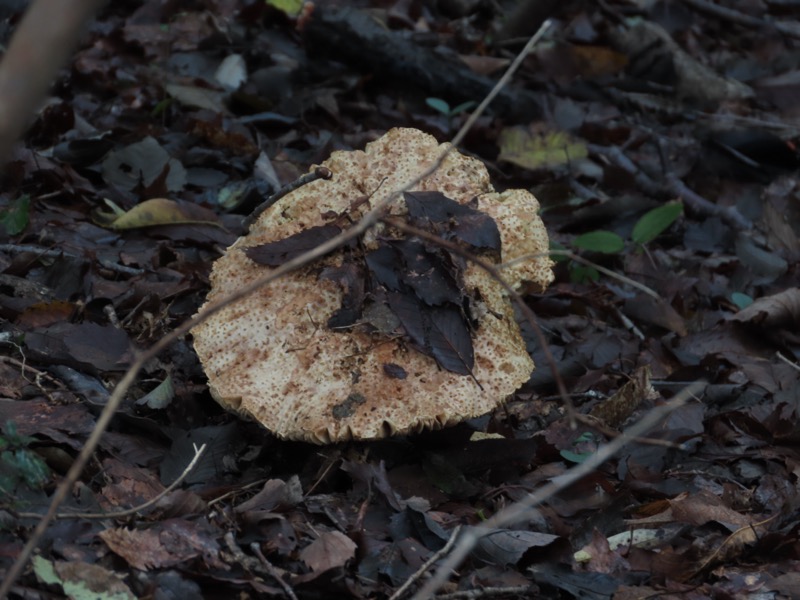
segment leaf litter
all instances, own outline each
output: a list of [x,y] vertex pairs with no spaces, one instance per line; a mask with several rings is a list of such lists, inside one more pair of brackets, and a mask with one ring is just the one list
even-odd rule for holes
[[[686,5],[677,13],[658,4],[635,9],[643,23],[619,38],[607,11],[630,7],[614,1],[605,12],[589,5],[562,8],[562,49],[537,48],[521,73],[548,111],[521,117],[500,111],[478,121],[464,148],[494,165],[498,184],[535,191],[553,240],[655,291],[658,301],[605,274],[583,279],[562,262],[553,287],[528,297],[578,410],[604,422],[568,427],[536,339],[527,341],[539,367],[530,382],[493,415],[435,434],[323,450],[277,440],[221,411],[209,396],[200,367],[188,344],[177,344],[145,369],[63,512],[88,512],[136,506],[178,477],[201,442],[214,445],[179,489],[150,511],[111,523],[71,518],[55,522],[24,586],[76,594],[81,582],[132,597],[169,592],[187,598],[211,587],[224,593],[310,596],[388,597],[442,546],[457,525],[473,525],[557,476],[616,431],[693,380],[707,381],[703,394],[599,471],[549,500],[535,518],[488,537],[453,579],[453,590],[516,586],[519,595],[597,598],[740,596],[757,592],[769,598],[796,597],[798,389],[798,255],[796,73],[777,59],[796,50],[797,38],[770,36]],[[393,126],[428,124],[443,139],[467,114],[437,115],[423,80],[398,87],[349,57],[312,54],[312,40],[297,36],[292,20],[268,3],[210,2],[205,13],[146,1],[134,10],[109,7],[97,18],[73,60],[72,77],[61,82],[6,170],[0,210],[2,340],[0,572],[6,571],[95,422],[96,411],[133,354],[194,313],[205,294],[210,262],[241,233],[245,208],[223,203],[234,182],[262,190],[291,181],[336,148],[356,148]],[[469,372],[470,313],[480,302],[463,294],[459,258],[425,242],[390,233],[372,253],[351,246],[345,266],[319,274],[342,286],[343,302],[335,327],[371,327],[385,335],[403,334],[446,369]],[[482,41],[502,15],[461,6],[363,3],[396,34],[426,31],[431,44],[488,61],[506,56]],[[442,197],[422,202],[407,194],[408,222],[478,253],[497,253],[499,241],[491,219]],[[155,207],[166,216],[111,231],[93,225],[94,211],[107,209],[109,199],[130,219]],[[330,229],[262,251],[276,265],[336,234]],[[676,62],[676,70],[641,67],[638,43]],[[793,9],[770,4],[750,10],[751,19],[782,23]],[[223,56],[243,58],[226,88],[213,78]],[[740,211],[751,228],[732,227],[730,210]],[[439,99],[449,107],[482,98],[453,96]],[[270,176],[255,164],[261,150],[273,165]],[[693,64],[722,66],[732,82]],[[169,403],[157,391],[164,381],[172,381]],[[384,371],[402,379],[403,370],[386,363]],[[701,72],[714,86],[692,85]],[[476,429],[494,437],[476,441]]]

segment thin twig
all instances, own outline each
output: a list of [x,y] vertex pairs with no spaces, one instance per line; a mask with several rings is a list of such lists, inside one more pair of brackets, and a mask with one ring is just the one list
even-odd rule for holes
[[[57,519],[114,519],[127,517],[141,512],[154,505],[180,485],[194,468],[207,448],[207,444],[202,444],[198,449],[195,445],[195,454],[193,458],[177,479],[169,486],[156,495],[156,496],[142,504],[132,508],[114,512],[84,513],[59,513],[54,517]],[[41,515],[34,513],[18,513],[20,517],[37,518]]]
[[[39,379],[46,379],[55,385],[60,389],[64,390],[66,387],[63,382],[55,378],[47,372],[41,371],[27,364],[26,360],[21,361],[10,356],[2,355],[0,357],[0,362],[4,362],[18,367],[23,371],[28,371],[36,375],[37,382],[31,381],[22,373],[24,379],[37,387],[44,392],[41,384],[37,383]],[[20,350],[22,349],[18,346],[15,346]]]
[[703,388],[704,382],[695,382],[682,390],[670,401],[649,411],[643,418],[618,437],[599,447],[596,452],[561,476],[525,498],[499,512],[481,525],[465,529],[452,553],[440,566],[434,575],[414,596],[414,600],[426,600],[432,597],[458,567],[475,546],[478,540],[495,530],[520,521],[526,518],[530,510],[597,469],[622,449],[633,438],[641,436],[661,422],[667,415],[681,406]]
[[458,132],[451,142],[454,147],[460,145],[464,138],[488,106],[505,87],[507,86],[514,74],[522,64],[527,56],[540,41],[548,31],[552,25],[552,21],[548,18],[542,24],[535,34],[529,39],[527,43],[507,69],[489,93],[472,113]]
[[639,188],[646,193],[657,198],[670,196],[682,198],[686,204],[698,213],[719,217],[734,229],[748,230],[752,228],[752,223],[740,213],[736,207],[728,207],[720,206],[701,196],[692,190],[674,173],[666,173],[663,184],[657,182],[646,173],[637,165],[618,147],[589,144],[588,148],[591,153],[602,156],[631,175]]
[[646,337],[633,321],[629,318],[616,306],[612,304],[611,309],[626,329],[641,341],[645,341]]
[[454,528],[446,544],[441,549],[436,552],[413,574],[393,593],[389,600],[399,600],[412,585],[428,572],[429,569],[443,556],[448,553],[455,543],[462,527],[460,524]]
[[673,195],[682,199],[688,205],[698,213],[719,217],[729,225],[734,228],[746,231],[752,229],[753,225],[735,206],[720,206],[701,196],[691,189],[679,178],[673,172],[666,175],[666,182]]
[[499,598],[505,596],[537,597],[532,592],[532,586],[514,586],[512,587],[487,587],[470,590],[463,590],[439,595],[435,596],[435,600],[482,600],[486,598]]
[[[30,244],[0,244],[0,251],[12,253],[20,253],[29,252],[35,254],[37,258],[60,258],[65,257],[79,259],[87,259],[84,257],[66,252],[62,249],[46,249]],[[97,258],[97,262],[103,267],[114,272],[127,275],[140,275],[145,273],[144,269],[140,269],[118,264],[106,259]]]
[[[467,121],[453,140],[428,167],[381,201],[362,217],[360,221],[330,240],[272,270],[240,289],[207,306],[199,313],[177,327],[136,357],[111,394],[96,423],[95,427],[75,461],[55,491],[47,512],[34,530],[0,585],[0,599],[4,598],[20,575],[50,523],[57,513],[57,509],[67,496],[88,462],[127,392],[145,364],[200,323],[253,292],[288,273],[321,257],[362,234],[373,226],[383,214],[386,207],[404,192],[409,190],[434,173],[465,136],[468,130],[477,120],[488,103],[484,100]],[[510,77],[503,76],[486,98],[494,98]],[[538,41],[549,26],[548,20],[531,40]],[[514,61],[506,73],[512,73],[523,61]],[[527,54],[534,45],[530,43],[522,51]]]
[[207,503],[207,507],[210,508],[216,504],[230,497],[252,488],[265,483],[269,479],[259,479],[234,490],[225,493],[220,496],[214,498]]
[[258,572],[260,565],[258,560],[245,554],[241,548],[235,540],[233,531],[229,531],[224,534],[223,539],[228,549],[232,553],[233,557],[243,568],[249,572]]
[[[609,438],[616,438],[622,434],[613,428],[608,426],[599,419],[590,415],[578,414],[577,417],[578,421],[590,428]],[[645,437],[632,437],[629,441],[635,443],[660,447],[664,447],[677,450],[685,450],[686,448],[683,444],[677,443],[667,440]]]
[[585,265],[590,266],[596,269],[600,272],[619,281],[629,285],[656,299],[661,299],[660,295],[650,288],[626,276],[615,272],[572,252],[567,250],[551,249],[544,253],[531,253],[522,255],[504,263],[497,265],[497,268],[501,270],[532,259],[548,255],[553,256],[563,256]]
[[793,362],[782,354],[779,350],[776,354],[778,358],[795,369],[796,370],[800,371],[800,367],[797,363]]
[[254,542],[250,546],[251,549],[256,555],[270,576],[278,582],[286,595],[291,600],[298,600],[296,595],[290,584],[283,579],[278,571],[272,563],[264,556],[259,543]]

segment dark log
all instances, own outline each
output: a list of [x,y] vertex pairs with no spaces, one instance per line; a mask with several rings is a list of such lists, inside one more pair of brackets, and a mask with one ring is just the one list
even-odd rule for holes
[[[453,105],[470,100],[480,102],[491,90],[496,81],[475,73],[457,59],[444,56],[432,49],[415,44],[407,33],[388,30],[367,13],[349,8],[326,8],[318,6],[303,31],[311,53],[329,56],[382,80],[388,80],[419,88],[430,96],[444,99]],[[490,110],[511,120],[525,122],[535,119],[542,113],[538,96],[530,91],[511,86],[503,89],[490,106]]]

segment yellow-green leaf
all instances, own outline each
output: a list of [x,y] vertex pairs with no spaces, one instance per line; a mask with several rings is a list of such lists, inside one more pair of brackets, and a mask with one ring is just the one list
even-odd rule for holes
[[113,202],[106,200],[107,205],[111,208],[112,212],[94,211],[92,215],[94,221],[101,226],[116,230],[123,230],[160,225],[197,224],[220,225],[214,214],[196,205],[186,204],[163,198],[156,198],[144,201],[126,212],[117,207]]
[[283,12],[291,17],[295,17],[299,15],[305,0],[266,0],[267,4]]
[[499,137],[500,152],[499,159],[532,170],[551,168],[561,166],[575,160],[585,158],[588,154],[585,144],[564,132],[533,132],[520,128],[507,128],[502,131]]

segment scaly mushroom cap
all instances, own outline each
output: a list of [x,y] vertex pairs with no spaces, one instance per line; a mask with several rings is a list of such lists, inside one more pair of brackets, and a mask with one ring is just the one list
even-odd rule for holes
[[[325,326],[330,316],[342,306],[342,287],[318,275],[324,267],[342,264],[341,250],[293,272],[215,314],[192,330],[195,348],[207,374],[212,395],[224,406],[254,418],[279,437],[318,443],[377,438],[444,427],[491,411],[528,380],[534,367],[514,318],[513,306],[502,287],[485,272],[470,263],[464,272],[465,288],[477,291],[486,307],[473,334],[474,378],[441,369],[434,359],[414,349],[405,339],[368,332],[360,327],[335,332]],[[336,151],[323,164],[333,172],[332,180],[317,180],[283,197],[254,223],[249,234],[237,240],[213,266],[209,303],[263,275],[270,268],[251,261],[243,249],[280,240],[305,229],[330,222],[331,215],[348,211],[354,219],[410,181],[439,157],[444,149],[433,137],[414,129],[393,129],[361,151]],[[463,204],[478,196],[478,209],[494,218],[501,234],[503,263],[526,254],[547,252],[548,238],[538,214],[538,201],[525,190],[494,193],[483,163],[452,151],[438,170],[413,188],[417,191],[438,191]],[[544,289],[552,280],[551,261],[544,256],[519,263],[502,272],[511,286]],[[398,216],[407,213],[403,199],[395,200],[390,212]],[[402,380],[383,367],[396,364],[408,375]],[[363,238],[366,248],[375,247],[375,229]]]

